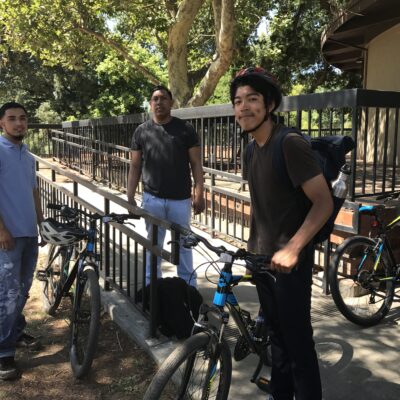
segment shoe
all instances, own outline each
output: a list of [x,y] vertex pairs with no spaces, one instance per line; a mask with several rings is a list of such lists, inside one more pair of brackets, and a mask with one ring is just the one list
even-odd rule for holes
[[41,347],[41,343],[39,338],[35,338],[35,337],[24,332],[23,332],[19,338],[18,339],[16,345],[16,347],[20,348],[24,348],[32,350],[36,350],[40,348]]
[[0,358],[0,379],[3,380],[11,380],[16,379],[20,377],[20,373],[17,367],[13,356],[9,356],[9,357]]

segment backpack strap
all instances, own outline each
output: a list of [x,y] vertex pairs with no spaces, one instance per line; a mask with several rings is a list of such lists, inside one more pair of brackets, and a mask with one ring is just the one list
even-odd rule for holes
[[[292,184],[287,171],[286,164],[283,151],[283,142],[287,134],[291,133],[295,133],[307,139],[309,137],[296,128],[283,126],[279,130],[277,139],[274,143],[273,155],[273,164],[275,169],[279,172],[281,179],[287,182],[287,186],[292,186]],[[251,162],[254,152],[256,141],[253,139],[247,144],[245,153],[247,174],[250,169]]]
[[278,172],[282,180],[287,183],[288,186],[293,186],[288,173],[284,155],[283,148],[283,144],[284,140],[289,133],[294,133],[304,137],[307,141],[309,137],[305,135],[299,130],[297,128],[291,127],[282,126],[282,127],[278,133],[278,136],[274,143],[273,156],[273,163],[274,167]]

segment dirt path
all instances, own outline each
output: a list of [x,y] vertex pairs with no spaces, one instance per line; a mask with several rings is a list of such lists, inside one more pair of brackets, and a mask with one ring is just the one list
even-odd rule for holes
[[65,299],[56,317],[51,317],[41,311],[41,298],[40,283],[35,280],[31,291],[31,295],[24,312],[28,321],[28,332],[36,336],[41,336],[42,348],[38,351],[18,350],[16,359],[19,366],[23,371],[21,379],[16,381],[0,382],[0,400],[118,400],[141,400],[156,367],[152,359],[116,326],[105,313],[103,316],[97,355],[92,367],[92,371],[86,379],[79,381],[73,378],[70,367],[68,353],[68,334],[69,330],[68,319],[70,307],[70,301]]

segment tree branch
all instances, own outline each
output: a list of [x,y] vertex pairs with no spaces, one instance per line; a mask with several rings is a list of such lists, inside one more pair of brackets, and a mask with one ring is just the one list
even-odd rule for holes
[[100,33],[94,31],[90,29],[74,23],[74,27],[80,32],[91,36],[100,42],[112,48],[139,71],[154,85],[160,84],[159,78],[150,71],[144,67],[138,62],[119,44],[115,41],[106,37]]

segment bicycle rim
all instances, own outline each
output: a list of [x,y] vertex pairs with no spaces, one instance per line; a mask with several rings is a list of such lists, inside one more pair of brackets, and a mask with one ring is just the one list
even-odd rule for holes
[[100,321],[100,293],[98,279],[96,272],[92,269],[86,269],[78,279],[80,279],[79,292],[75,294],[72,322],[71,325],[71,343],[70,356],[71,366],[75,377],[80,378],[86,375],[91,367],[97,345]]
[[355,323],[364,326],[369,326],[377,324],[389,311],[393,300],[394,290],[394,284],[391,278],[392,272],[387,257],[383,251],[377,264],[376,242],[369,238],[355,237],[345,242],[343,246],[339,246],[338,250],[334,257],[334,265],[332,269],[333,276],[330,280],[331,289],[333,298],[338,308],[346,318]]
[[183,345],[183,349],[178,347],[165,362],[153,380],[144,398],[148,400],[153,399],[199,400],[218,399],[218,400],[227,399],[230,384],[231,368],[231,358],[229,348],[225,343],[221,344],[219,349],[213,348],[212,342],[208,335],[198,334],[188,339]]

